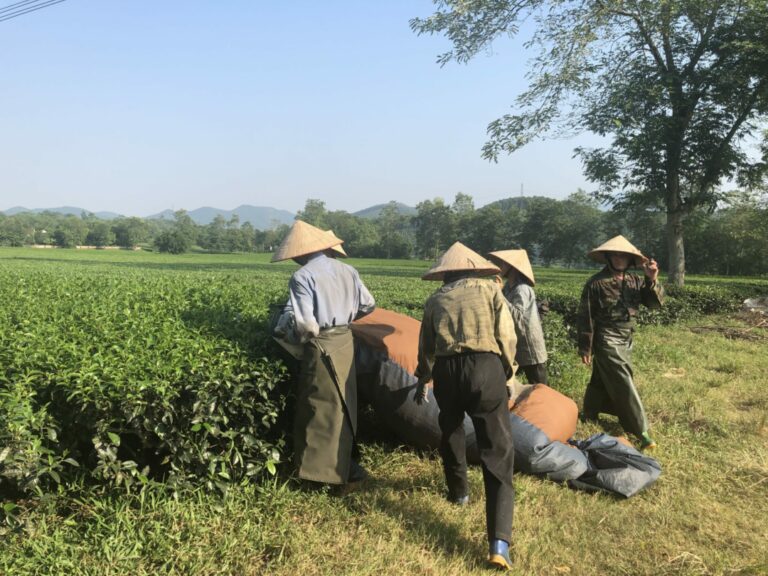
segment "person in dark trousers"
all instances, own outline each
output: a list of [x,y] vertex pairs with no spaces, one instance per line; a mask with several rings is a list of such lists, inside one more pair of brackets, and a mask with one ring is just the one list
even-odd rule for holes
[[502,277],[507,278],[502,290],[508,302],[513,317],[517,339],[516,355],[515,359],[521,372],[525,373],[528,383],[548,383],[548,379],[546,362],[548,358],[541,321],[534,291],[535,280],[526,249],[517,249],[492,252],[488,255],[491,261],[499,266]]
[[354,268],[335,259],[345,254],[340,247],[342,241],[333,234],[297,220],[271,261],[292,259],[302,266],[289,280],[289,299],[278,325],[282,336],[301,345],[299,352],[301,365],[298,381],[294,427],[294,457],[300,479],[327,484],[345,484],[363,479],[367,474],[352,458],[357,428],[357,389],[354,365],[354,344],[349,324],[374,310],[375,302]]
[[[588,280],[582,292],[577,321],[579,355],[585,365],[592,367],[592,375],[584,395],[582,420],[596,420],[601,412],[615,415],[624,429],[638,438],[642,449],[654,449],[657,443],[649,436],[648,423],[642,402],[634,384],[631,357],[636,314],[641,304],[654,308],[661,307],[665,292],[658,280],[658,267],[655,261],[647,258],[623,236],[618,235],[587,254],[591,259],[605,264],[604,268]],[[645,278],[627,272],[631,266],[642,266]]]
[[514,505],[513,471],[514,448],[508,406],[507,380],[514,376],[515,335],[513,320],[499,285],[490,277],[500,272],[496,266],[457,241],[443,255],[437,264],[422,277],[426,280],[443,280],[443,285],[426,300],[420,334],[418,364],[415,374],[418,380],[416,397],[418,403],[427,398],[427,383],[433,382],[435,398],[439,408],[439,424],[442,436],[440,448],[450,501],[463,506],[469,501],[465,439],[463,423],[465,413],[469,415],[474,423],[481,460],[486,499],[486,519],[489,548],[488,562],[496,568],[511,569],[509,553]]

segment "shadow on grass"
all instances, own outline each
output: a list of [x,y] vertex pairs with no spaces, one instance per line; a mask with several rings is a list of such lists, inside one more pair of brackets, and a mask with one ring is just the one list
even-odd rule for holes
[[[473,559],[484,559],[484,544],[474,539],[467,538],[460,522],[454,522],[431,503],[432,499],[419,495],[423,491],[433,491],[434,487],[430,477],[425,475],[423,478],[396,479],[377,478],[366,481],[355,493],[358,498],[346,498],[345,505],[353,515],[359,514],[361,507],[375,509],[385,514],[410,533],[412,542],[422,542],[424,547],[449,555],[458,556],[465,564],[467,570],[477,569],[479,563]],[[464,509],[458,506],[450,508],[457,520],[461,517]]]
[[600,429],[610,435],[615,437],[626,436],[627,434],[617,419],[608,418],[603,415],[600,415],[597,422]]

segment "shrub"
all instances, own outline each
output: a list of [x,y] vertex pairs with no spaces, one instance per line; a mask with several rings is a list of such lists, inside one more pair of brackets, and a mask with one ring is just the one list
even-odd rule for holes
[[0,436],[0,483],[6,492],[27,491],[83,473],[94,481],[126,486],[161,478],[173,486],[202,484],[217,490],[273,469],[285,444],[281,433],[273,428],[283,407],[287,370],[280,361],[267,358],[273,348],[265,336],[266,304],[277,285],[266,282],[255,288],[245,275],[237,281],[225,275],[208,276],[151,271],[46,269],[39,267],[26,272],[6,267],[0,283]]
[[34,406],[34,392],[27,383],[22,381],[11,387],[4,386],[0,388],[0,464],[0,488],[2,492],[11,494],[35,491],[40,492],[40,484],[49,481],[59,482],[62,468],[65,462],[77,466],[76,462],[66,457],[66,453],[58,454],[55,449],[58,436],[57,427],[48,414],[45,406],[38,408]]

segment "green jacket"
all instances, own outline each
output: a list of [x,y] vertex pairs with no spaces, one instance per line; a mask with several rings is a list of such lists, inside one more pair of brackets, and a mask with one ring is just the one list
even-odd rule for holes
[[587,281],[582,292],[577,320],[578,342],[579,354],[583,356],[592,353],[592,345],[595,332],[605,327],[634,327],[635,317],[641,304],[651,308],[658,308],[662,305],[664,297],[664,289],[658,281],[652,284],[647,277],[640,277],[634,274],[625,273],[623,280],[616,279],[607,266]]
[[516,338],[513,320],[506,300],[499,285],[491,279],[477,278],[464,278],[444,285],[429,297],[425,305],[420,334],[418,364],[415,374],[421,383],[432,380],[432,370],[436,356],[446,356],[468,352],[491,352],[499,355],[508,379],[514,375],[516,368],[515,360]]

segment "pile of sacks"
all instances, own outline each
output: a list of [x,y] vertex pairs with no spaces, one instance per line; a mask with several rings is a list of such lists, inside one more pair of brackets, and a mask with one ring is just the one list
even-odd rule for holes
[[[579,411],[574,401],[542,383],[531,386],[516,386],[510,402],[510,418],[515,448],[515,468],[523,472],[543,476],[555,481],[566,482],[574,488],[592,491],[602,490],[626,497],[632,496],[653,483],[660,476],[661,468],[656,460],[637,451],[625,440],[601,433],[582,441],[573,440]],[[414,399],[416,384],[415,372],[417,361],[420,322],[407,316],[383,309],[379,309],[351,325],[355,338],[355,358],[360,395],[371,403],[377,417],[405,444],[421,449],[436,449],[439,445],[441,436],[438,421],[438,406],[430,388],[427,403],[417,404]],[[480,462],[472,420],[465,416],[464,427],[467,438],[467,454],[469,462]]]

